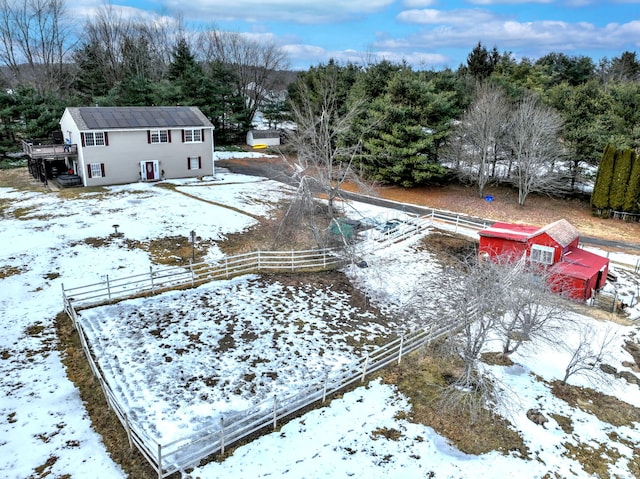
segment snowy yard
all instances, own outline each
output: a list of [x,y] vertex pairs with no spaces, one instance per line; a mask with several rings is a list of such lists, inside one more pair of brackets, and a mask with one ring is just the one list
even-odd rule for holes
[[[436,280],[441,268],[427,252],[418,250],[411,241],[380,250],[367,246],[361,252],[369,268],[346,267],[345,273],[368,300],[354,299],[336,281],[312,282],[245,276],[200,287],[81,311],[81,319],[90,332],[92,345],[104,371],[132,413],[146,423],[149,431],[165,440],[186,436],[216,417],[245,409],[270,395],[290,391],[332,369],[361,357],[374,343],[415,328],[419,324],[377,320],[376,309],[389,317],[408,301],[407,292],[427,272]],[[250,227],[289,191],[282,184],[222,172],[214,182],[174,181],[176,191],[144,183],[108,188],[103,192],[86,192],[71,200],[52,194],[0,188],[0,232],[3,248],[0,258],[0,307],[1,409],[0,475],[9,478],[45,477],[120,478],[127,475],[110,457],[98,434],[94,432],[75,386],[68,380],[57,345],[54,318],[62,308],[61,285],[69,287],[100,281],[102,276],[125,276],[150,269],[149,252],[107,241],[100,247],[84,242],[88,238],[108,238],[116,223],[126,238],[143,242],[196,230],[203,240],[222,241],[227,235]],[[505,477],[593,477],[568,453],[567,445],[589,444],[595,452],[605,446],[619,455],[609,469],[610,477],[635,477],[629,459],[640,453],[640,423],[616,427],[553,396],[547,381],[561,378],[570,352],[552,350],[541,344],[532,344],[514,357],[515,366],[486,366],[512,396],[508,409],[498,411],[518,430],[532,454],[531,460],[494,452],[478,456],[462,454],[429,427],[409,422],[401,412],[411,410],[407,399],[377,380],[293,421],[237,450],[223,462],[207,464],[190,472],[191,478],[261,477],[484,478]],[[631,355],[622,348],[624,339],[639,341],[636,326],[615,326],[616,341],[609,364],[619,371],[633,373]],[[639,386],[609,375],[602,391],[640,408]],[[575,315],[576,324],[589,324],[595,337],[611,331],[612,323]],[[538,407],[550,420],[545,429],[526,419],[526,410]],[[360,217],[389,216],[386,211],[354,203]],[[568,433],[554,417],[570,417],[574,428]],[[222,255],[214,245],[205,258],[212,261]],[[574,376],[570,383],[591,386],[583,377]],[[391,429],[399,432],[393,440],[383,433]]]

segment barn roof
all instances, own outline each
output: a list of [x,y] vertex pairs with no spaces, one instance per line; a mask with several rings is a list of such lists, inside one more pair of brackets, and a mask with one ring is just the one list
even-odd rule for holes
[[540,228],[533,226],[498,222],[487,228],[478,232],[480,236],[499,238],[507,239],[519,242],[526,242]]
[[519,242],[526,242],[530,239],[543,233],[547,234],[555,241],[563,247],[565,247],[579,237],[579,231],[572,225],[567,220],[561,219],[541,228],[534,226],[497,222],[490,227],[478,232],[479,236],[499,238]]
[[560,219],[540,229],[536,235],[545,232],[558,243],[562,246],[565,247],[577,238],[579,238],[579,231],[567,221],[563,219]]
[[561,273],[566,276],[587,280],[591,278],[606,265],[609,263],[609,259],[591,252],[584,250],[580,248],[576,248],[563,255],[562,260],[554,265],[550,270],[554,273]]
[[69,107],[68,110],[80,130],[118,130],[152,128],[213,127],[211,123],[197,107],[180,106],[172,107],[167,106],[155,107]]

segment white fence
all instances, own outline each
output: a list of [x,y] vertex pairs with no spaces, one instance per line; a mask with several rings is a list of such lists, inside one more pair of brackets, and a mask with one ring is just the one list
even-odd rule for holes
[[[454,325],[441,325],[436,331],[425,328],[393,340],[357,362],[344,366],[341,370],[309,383],[306,389],[290,396],[276,397],[255,405],[249,410],[224,418],[208,426],[207,431],[164,444],[149,436],[136,424],[131,421],[107,382],[103,378],[99,367],[93,358],[82,326],[77,319],[76,308],[84,308],[144,294],[153,294],[186,286],[194,286],[218,279],[223,279],[254,272],[315,271],[338,267],[343,261],[334,250],[322,250],[278,252],[256,252],[230,257],[214,263],[201,263],[182,268],[150,269],[148,273],[113,279],[106,277],[104,281],[79,287],[63,289],[64,308],[76,327],[87,359],[104,392],[107,402],[126,430],[130,447],[138,449],[161,478],[197,465],[205,458],[217,453],[222,453],[233,443],[262,430],[275,429],[288,417],[314,404],[323,403],[329,395],[352,384],[364,381],[367,375],[395,362],[400,362],[403,356],[450,332]],[[420,217],[382,235],[379,240],[382,247],[420,233],[430,225],[457,232],[477,231],[489,226],[485,221],[434,211],[429,215]]]
[[217,262],[192,264],[186,267],[176,267],[157,269],[150,267],[148,272],[125,277],[110,278],[106,275],[102,281],[78,287],[68,288],[63,287],[64,300],[72,303],[75,309],[94,306],[145,294],[153,295],[160,292],[187,286],[194,286],[218,279],[227,279],[244,274],[266,272],[307,271],[318,271],[336,268],[344,262],[335,250],[327,249],[300,251],[259,251],[227,257]]
[[[154,293],[184,285],[195,284],[221,278],[258,271],[303,271],[325,269],[341,264],[342,260],[329,250],[309,252],[286,252],[286,261],[282,252],[259,252],[233,257],[214,264],[197,264],[188,269],[178,268],[151,271],[145,274],[114,279],[81,287],[63,289],[64,308],[78,332],[81,344],[94,376],[98,379],[108,404],[120,421],[126,431],[131,449],[135,448],[145,457],[160,479],[197,465],[205,458],[217,453],[223,453],[229,445],[259,431],[278,427],[284,419],[316,403],[324,403],[329,395],[352,384],[364,381],[367,375],[395,362],[399,363],[404,355],[447,333],[451,328],[448,324],[436,330],[423,329],[398,338],[379,348],[357,362],[344,366],[340,370],[310,382],[305,389],[289,396],[278,397],[256,404],[246,411],[224,418],[208,427],[207,432],[189,436],[164,444],[145,433],[141,427],[130,419],[108,383],[103,377],[99,366],[92,355],[83,326],[78,320],[76,306],[86,307],[145,293]],[[422,228],[413,229],[418,233]]]

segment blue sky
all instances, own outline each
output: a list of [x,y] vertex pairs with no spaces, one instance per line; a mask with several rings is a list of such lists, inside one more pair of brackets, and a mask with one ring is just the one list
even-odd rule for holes
[[597,62],[600,58],[618,56],[625,51],[640,51],[640,0],[591,1],[587,0],[477,0],[455,1],[433,0],[271,0],[191,0],[187,3],[182,0],[111,0],[113,5],[182,17],[187,26],[215,25],[218,29],[245,32],[255,37],[274,40],[288,52],[291,68],[300,69],[326,62],[331,58],[341,62],[354,61],[405,60],[416,68],[438,69],[444,67],[458,68],[479,40],[488,48],[496,46],[500,52],[509,50],[517,60],[526,57],[534,60],[550,52],[562,52],[568,55],[588,55]]

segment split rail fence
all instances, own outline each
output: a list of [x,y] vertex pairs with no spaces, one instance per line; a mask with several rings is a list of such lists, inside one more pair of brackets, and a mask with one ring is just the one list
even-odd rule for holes
[[[438,329],[424,328],[397,338],[357,361],[321,378],[311,381],[306,389],[285,397],[276,397],[255,405],[250,409],[221,419],[208,427],[206,431],[163,444],[151,437],[137,424],[131,421],[102,374],[88,344],[87,337],[77,315],[77,310],[141,295],[153,295],[165,291],[202,284],[218,279],[226,279],[249,273],[298,271],[318,271],[337,268],[345,262],[333,249],[279,252],[254,252],[231,257],[212,263],[198,263],[185,268],[150,269],[148,273],[112,279],[106,276],[104,281],[79,287],[63,289],[64,308],[77,329],[83,349],[94,375],[98,378],[108,404],[117,416],[127,433],[130,447],[138,449],[161,479],[195,466],[211,455],[224,452],[230,445],[260,431],[275,429],[287,418],[314,404],[324,403],[328,396],[355,383],[364,382],[366,376],[395,362],[400,363],[403,356],[451,332],[455,325],[440,325]],[[441,225],[456,232],[480,230],[489,226],[484,221],[433,211],[405,227],[384,234],[383,240],[385,244],[396,242],[423,231],[429,224],[437,228]]]
[[[321,378],[311,381],[305,389],[289,396],[277,397],[254,405],[250,409],[224,418],[209,426],[206,431],[164,444],[149,436],[140,425],[132,421],[102,373],[89,345],[88,339],[76,310],[145,294],[154,294],[184,286],[193,286],[216,279],[222,279],[253,272],[278,271],[310,271],[334,268],[344,263],[331,249],[295,252],[257,252],[231,257],[212,264],[206,263],[195,264],[188,268],[173,268],[154,270],[144,274],[112,279],[105,277],[104,281],[80,287],[63,289],[64,308],[78,332],[81,344],[94,376],[98,379],[110,409],[114,412],[126,431],[131,449],[138,449],[161,479],[195,466],[205,458],[217,453],[223,453],[230,445],[259,431],[274,430],[288,417],[314,404],[324,403],[330,395],[352,384],[364,381],[367,375],[395,362],[400,363],[403,356],[446,334],[451,329],[448,325],[435,330],[423,329],[397,338],[357,361]],[[423,228],[416,228],[416,234]]]

